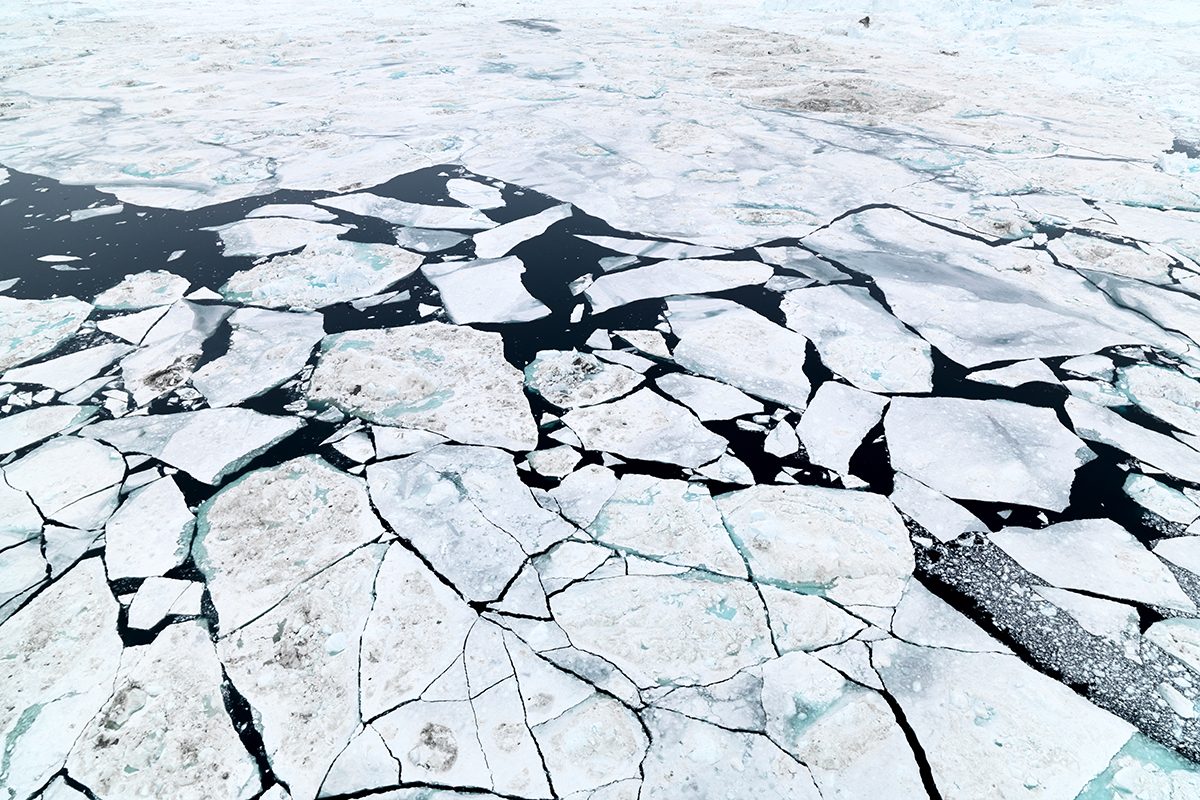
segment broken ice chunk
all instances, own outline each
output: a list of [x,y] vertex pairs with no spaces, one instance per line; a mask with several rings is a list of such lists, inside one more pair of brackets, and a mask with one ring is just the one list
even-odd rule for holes
[[169,305],[183,298],[191,284],[188,279],[167,271],[159,270],[125,275],[120,282],[97,295],[94,302],[96,308],[106,310],[134,311],[153,307]]
[[272,607],[296,587],[358,547],[380,537],[385,532],[370,507],[365,482],[335,469],[317,456],[309,456],[250,473],[228,485],[201,506],[196,523],[196,536],[191,549],[198,569],[205,575],[213,602],[220,617],[222,634],[232,632]]
[[434,253],[443,251],[457,246],[470,237],[465,234],[450,231],[428,230],[430,229],[401,227],[394,230],[394,238],[398,246],[421,253]]
[[811,463],[829,468],[843,475],[849,475],[849,461],[867,434],[877,425],[888,399],[842,384],[830,381],[821,385],[808,408],[804,412],[796,430]]
[[642,377],[627,367],[602,363],[594,355],[575,351],[546,350],[538,353],[524,371],[526,386],[553,405],[566,409],[599,404],[627,394],[642,384]]
[[[1138,364],[1120,369],[1117,376],[1116,388],[1127,396],[1146,412],[1180,430],[1200,436],[1200,382],[1176,370],[1145,364]],[[9,373],[4,376],[4,380],[11,380]]]
[[112,363],[133,349],[128,345],[108,344],[82,350],[35,364],[8,370],[0,377],[4,382],[30,384],[52,388],[59,392],[66,392],[102,371]]
[[159,797],[190,795],[248,800],[262,787],[257,767],[223,710],[222,670],[205,624],[196,621],[169,626],[151,644],[130,648],[118,674],[112,696],[83,732],[66,763],[71,776],[101,796],[114,796],[120,793]]
[[873,660],[890,695],[895,698],[927,757],[934,780],[945,798],[1074,798],[1093,777],[1100,773],[1133,732],[1130,725],[1095,706],[1056,680],[1042,675],[1009,654],[963,653],[943,648],[920,647],[889,639],[872,647]]
[[675,480],[667,480],[639,474],[628,474],[622,478],[587,529],[596,540],[626,552],[685,566],[696,567],[739,578],[747,577],[744,561],[731,541],[715,503],[704,485]]
[[758,262],[749,261],[694,260],[686,259],[665,261],[642,267],[606,274],[597,278],[584,292],[594,313],[601,313],[613,308],[642,300],[678,294],[697,294],[721,291],[738,287],[764,283],[772,274],[770,268]]
[[82,430],[81,435],[102,440],[127,453],[143,453],[186,472],[197,480],[213,485],[304,425],[303,419],[267,415],[241,408],[225,408],[125,418],[94,423]]
[[1114,798],[1133,798],[1151,800],[1170,800],[1200,796],[1200,771],[1195,764],[1139,733],[1135,733],[1126,745],[1117,753],[1104,771],[1095,777],[1078,796],[1078,800],[1110,800]]
[[656,362],[633,353],[619,350],[602,350],[596,352],[597,357],[603,360],[630,368],[640,373],[644,373],[656,366]]
[[372,501],[390,526],[407,538],[429,563],[469,600],[496,600],[524,562],[527,555],[541,551],[575,531],[568,522],[540,507],[519,478],[510,454],[491,448],[443,445],[406,458],[372,464],[367,471]]
[[312,205],[302,204],[288,204],[268,204],[254,209],[247,214],[247,218],[270,217],[284,217],[307,220],[318,222],[328,222],[336,219],[336,215],[326,210]]
[[1123,487],[1126,494],[1145,509],[1168,521],[1186,527],[1200,518],[1200,506],[1185,494],[1169,487],[1162,483],[1144,475],[1133,473],[1126,480]]
[[690,409],[703,421],[721,420],[763,412],[763,405],[732,386],[710,379],[679,373],[671,373],[660,377],[655,382],[661,390]]
[[74,334],[92,311],[91,305],[71,297],[42,300],[20,300],[0,295],[0,370],[6,370],[51,352],[62,342]]
[[187,301],[176,302],[144,337],[143,346],[121,359],[121,370],[125,388],[132,394],[137,405],[141,406],[178,387],[188,380],[201,356],[204,343],[228,317],[232,309],[225,306],[203,306]]
[[[1200,300],[1185,292],[1149,285],[1139,281],[1107,275],[1086,270],[1081,270],[1099,289],[1115,299],[1121,306],[1131,309],[1151,319],[1165,330],[1180,332],[1193,341],[1200,341]],[[1185,351],[1186,347],[1167,348],[1179,352]],[[1134,343],[1127,336],[1125,341],[1116,343]],[[1089,348],[1089,352],[1100,348]]]
[[1138,610],[1133,606],[1049,586],[1033,586],[1034,591],[1054,606],[1064,611],[1085,630],[1094,635],[1106,638],[1121,645],[1130,659],[1140,661],[1140,622]]
[[37,536],[42,526],[42,519],[27,493],[14,488],[8,483],[4,470],[0,468],[0,550],[22,543]]
[[452,321],[458,324],[483,323],[524,322],[550,315],[550,309],[530,294],[520,278],[526,270],[523,263],[516,255],[497,259],[485,259],[461,262],[453,261],[424,264],[422,274],[439,289],[447,313]]
[[699,297],[675,297],[668,300],[668,318],[673,332],[681,340],[674,350],[674,359],[685,369],[723,381],[753,395],[800,410],[806,406],[811,385],[803,371],[808,341],[800,334],[771,322],[748,308],[727,300]]
[[755,480],[752,472],[743,462],[730,454],[725,452],[715,461],[696,469],[697,474],[713,481],[745,486],[754,484]]
[[504,206],[504,201],[499,188],[480,181],[463,178],[453,178],[448,180],[446,184],[448,193],[452,199],[466,206],[477,209],[486,210]]
[[991,369],[974,371],[969,374],[968,378],[973,381],[1007,387],[1017,387],[1032,383],[1059,384],[1058,379],[1045,363],[1036,359],[1024,361],[1019,361],[1003,367]]
[[696,259],[727,254],[729,250],[693,244],[647,239],[635,239],[607,236],[577,235],[579,239],[584,240],[616,252],[648,258],[675,259]]
[[310,245],[298,253],[279,256],[233,274],[219,290],[223,297],[232,302],[276,308],[315,309],[376,294],[414,273],[423,261],[422,256],[393,245],[337,240]]
[[1114,373],[1114,362],[1106,356],[1092,354],[1079,356],[1062,361],[1058,367],[1074,375],[1105,381],[1111,381]]
[[318,797],[326,797],[394,785],[398,782],[400,765],[375,729],[368,724],[346,747],[337,757],[321,785]]
[[[766,436],[763,446],[764,451],[779,458],[785,458],[799,451],[800,443],[795,429],[781,420]],[[810,408],[807,413],[812,413]]]
[[745,558],[755,580],[783,588],[825,596],[841,604],[896,605],[911,574],[915,563],[906,527],[894,508],[882,496],[862,492],[806,486],[781,486],[761,485],[719,496],[716,500],[732,539]]
[[69,436],[52,440],[5,467],[5,477],[9,485],[28,494],[44,517],[62,524],[84,530],[94,530],[101,527],[116,507],[120,485],[125,473],[125,461],[115,449],[95,441]]
[[334,240],[341,234],[350,230],[349,226],[285,218],[251,218],[207,229],[216,232],[220,238],[223,255],[227,257],[247,256],[252,257],[268,256]]
[[[272,770],[290,788],[292,797],[305,800],[314,799],[329,767],[360,726],[358,703],[360,664],[360,636],[372,604],[372,587],[385,547],[374,545],[359,549],[328,567],[245,627],[218,640],[216,649],[232,683],[249,703]],[[327,531],[319,525],[295,547],[305,548],[322,542]]]
[[194,616],[200,614],[202,595],[204,585],[198,582],[158,577],[151,577],[142,582],[130,606],[128,616],[128,623],[131,628],[139,630],[149,630],[157,626],[162,620],[171,615]]
[[307,394],[315,401],[332,402],[348,413],[378,424],[420,429],[470,444],[492,445],[520,452],[536,449],[538,433],[523,390],[522,375],[505,360],[501,335],[435,322],[397,328],[349,331],[325,337]]
[[769,614],[769,622],[776,647],[783,653],[799,650],[812,651],[846,641],[864,628],[865,624],[825,599],[813,595],[794,592],[767,584],[759,586]]
[[1066,400],[1065,409],[1077,433],[1085,439],[1102,443],[1118,448],[1138,460],[1162,470],[1180,479],[1194,483],[1200,482],[1200,458],[1197,451],[1174,439],[1139,426],[1111,410],[1071,397]]
[[493,227],[497,224],[475,209],[444,205],[424,205],[402,201],[365,192],[361,192],[341,196],[324,198],[313,202],[322,206],[342,210],[357,215],[377,218],[393,224],[419,228],[463,230],[479,230]]
[[930,647],[943,647],[962,651],[985,652],[1011,652],[1005,646],[990,636],[967,617],[933,594],[918,581],[912,580],[908,584],[891,620],[891,628],[896,637],[910,643]]
[[864,287],[838,285],[796,290],[786,294],[781,304],[788,326],[812,340],[823,362],[833,371],[859,389],[887,393],[922,393],[931,391],[933,366],[929,344],[913,333],[873,299]]
[[428,449],[446,441],[446,437],[426,431],[411,429],[403,429],[380,426],[372,426],[372,434],[377,458],[383,459],[406,455]]
[[952,498],[1016,503],[1059,511],[1068,506],[1075,470],[1094,457],[1080,439],[1061,425],[1052,409],[999,400],[894,397],[883,421],[893,467]]
[[612,471],[600,465],[587,465],[561,481],[559,485],[549,492],[561,514],[567,519],[582,527],[586,527],[592,523],[603,504],[611,495],[617,484],[617,479]]
[[682,576],[623,576],[578,582],[550,598],[553,615],[577,647],[609,660],[640,687],[708,683],[728,678],[741,669],[773,657],[763,606],[752,584],[697,572]]
[[1194,611],[1196,606],[1181,589],[1168,569],[1122,527],[1107,519],[1092,519],[1058,523],[1039,530],[1011,527],[991,534],[990,539],[1026,569],[1054,586],[1179,610]]
[[120,315],[97,321],[97,328],[133,344],[140,344],[147,333],[164,315],[167,311],[167,307],[158,307],[135,313]]
[[324,336],[323,317],[315,313],[291,313],[246,308],[237,310],[229,317],[232,333],[229,348],[226,354],[208,363],[192,376],[192,383],[205,397],[211,408],[233,405],[261,394],[282,383],[304,367],[314,346]]
[[4,759],[0,764],[0,783],[12,797],[30,797],[61,768],[79,734],[111,696],[123,648],[117,625],[119,607],[105,581],[101,559],[88,558],[38,595],[0,627],[0,675],[4,688],[4,702],[0,704],[0,735],[6,743]]
[[97,411],[96,406],[49,405],[28,410],[0,418],[0,454],[12,453],[64,431],[71,432],[92,417]]
[[173,478],[168,476],[155,481],[130,494],[106,524],[106,562],[109,578],[144,577],[162,575],[186,561],[192,538],[195,518]]
[[1172,260],[1159,253],[1150,252],[1141,245],[1133,246],[1106,240],[1102,238],[1068,232],[1049,241],[1047,248],[1058,260],[1074,267],[1082,267],[1158,284],[1172,284],[1169,270]]
[[669,401],[646,387],[629,396],[601,405],[575,409],[564,415],[563,422],[578,435],[586,449],[610,452],[626,458],[670,463],[696,468],[717,458],[725,451],[727,444],[725,439],[707,430],[698,419],[683,407]]
[[473,235],[474,251],[478,259],[497,259],[506,255],[519,244],[542,234],[552,225],[571,216],[572,208],[570,204],[560,204],[528,217],[521,218]]
[[964,533],[975,531],[986,532],[989,528],[973,514],[945,496],[903,473],[897,472],[894,478],[894,487],[890,499],[897,509],[910,518],[939,540],[944,542],[954,540]]
[[555,478],[562,478],[571,473],[581,459],[580,453],[572,447],[566,445],[545,450],[541,450],[530,453],[527,460],[531,468],[540,475]]
[[615,334],[641,352],[654,357],[665,359],[670,359],[670,352],[662,334],[657,331],[631,330],[614,331]]
[[825,260],[806,250],[795,247],[759,247],[754,250],[764,262],[809,276],[820,283],[832,283],[849,279],[849,276]]
[[41,542],[33,538],[19,545],[0,551],[0,624],[15,612],[21,601],[37,587],[49,578],[47,563],[42,554]]

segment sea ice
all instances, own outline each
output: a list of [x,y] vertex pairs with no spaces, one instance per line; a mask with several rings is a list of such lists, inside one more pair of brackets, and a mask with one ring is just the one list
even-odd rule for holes
[[498,259],[506,255],[519,244],[542,234],[552,225],[571,216],[573,208],[568,204],[560,204],[528,217],[521,218],[473,235],[474,251],[478,259]]
[[952,541],[967,532],[977,531],[986,532],[989,528],[973,514],[944,495],[901,472],[894,475],[893,492],[889,498],[896,508],[941,541]]
[[669,373],[656,379],[655,383],[663,392],[690,409],[703,421],[724,420],[763,412],[763,405],[733,386],[711,379],[680,373]]
[[261,394],[282,383],[304,367],[314,346],[324,336],[323,317],[315,313],[293,313],[246,308],[235,311],[228,319],[233,331],[227,353],[208,363],[192,375],[192,383],[205,397],[211,408],[234,405]]
[[1106,519],[1085,519],[1054,524],[1040,530],[1010,527],[991,534],[990,539],[1026,569],[1056,587],[1085,591],[1092,594],[1138,602],[1181,611],[1195,611],[1196,606],[1180,588],[1171,573],[1158,558],[1116,523]]
[[278,256],[234,274],[220,289],[221,295],[230,302],[274,308],[314,309],[345,302],[379,293],[415,272],[422,262],[423,257],[394,245],[337,240],[313,244],[298,253]]
[[49,387],[58,392],[66,392],[99,373],[115,361],[133,350],[131,346],[120,344],[107,344],[78,351],[34,364],[7,370],[0,378],[7,383],[30,384]]
[[771,269],[756,261],[735,261],[682,259],[663,261],[655,264],[606,274],[597,278],[584,292],[594,313],[601,313],[610,309],[642,300],[680,294],[698,294],[721,291],[743,286],[764,283],[772,274]]
[[97,309],[116,311],[132,311],[169,305],[183,298],[190,286],[190,281],[186,278],[164,270],[158,270],[126,275],[119,283],[97,295],[93,303]]
[[350,331],[325,337],[307,394],[315,401],[332,403],[347,412],[376,424],[421,429],[468,444],[490,445],[523,452],[537,448],[537,428],[523,391],[522,374],[505,361],[501,335],[432,321],[407,327]]
[[99,529],[116,508],[120,484],[124,477],[126,465],[120,453],[108,446],[92,440],[69,436],[51,440],[4,468],[5,480],[14,488],[26,492],[46,519],[84,530]]
[[450,320],[458,324],[524,322],[550,315],[550,309],[530,294],[520,278],[526,270],[522,261],[516,255],[501,258],[466,261],[449,261],[425,264],[421,273],[438,288]]
[[58,405],[47,405],[23,411],[0,418],[0,454],[12,453],[64,431],[72,432],[94,415],[98,409],[94,406]]
[[1079,438],[1062,426],[1053,410],[1000,400],[894,397],[883,421],[893,467],[951,498],[1022,504],[1059,511],[1068,506],[1075,470],[1094,457]]
[[595,406],[574,409],[563,416],[563,421],[580,439],[586,449],[610,452],[625,458],[671,463],[686,467],[696,468],[719,457],[728,445],[725,439],[707,430],[699,420],[684,407],[667,400],[650,389],[644,388],[621,399]]
[[344,211],[361,216],[374,217],[393,224],[419,228],[463,230],[479,230],[493,227],[497,224],[475,209],[444,205],[422,205],[364,192],[334,197],[330,197],[314,201],[319,205]]
[[619,253],[647,258],[676,259],[694,259],[729,254],[729,250],[701,245],[645,239],[633,239],[609,236],[577,235],[578,238]]
[[110,698],[82,732],[66,763],[71,776],[100,796],[196,797],[248,800],[262,788],[257,766],[224,710],[221,666],[206,628],[202,622],[187,622],[167,627],[152,643],[126,650]]
[[73,335],[92,311],[91,305],[71,297],[42,300],[22,300],[0,295],[0,370],[6,370],[51,352],[61,343]]
[[349,226],[323,223],[299,219],[279,218],[251,218],[208,229],[217,233],[221,242],[223,255],[227,257],[247,256],[256,258],[291,251],[301,247],[330,242],[349,230]]
[[620,479],[614,491],[586,530],[598,541],[627,553],[679,565],[698,568],[738,578],[747,577],[745,565],[725,528],[720,514],[707,489],[701,484],[655,478],[647,475],[629,474]]
[[731,536],[746,560],[755,581],[795,591],[821,595],[841,604],[892,606],[898,602],[915,565],[906,526],[886,498],[870,493],[817,487],[760,485],[718,496],[716,501]]
[[1138,460],[1162,470],[1180,479],[1200,484],[1200,459],[1197,451],[1175,439],[1139,426],[1109,409],[1073,397],[1066,400],[1065,409],[1076,432],[1084,439],[1116,447]]
[[385,531],[372,511],[365,482],[335,469],[317,456],[308,456],[250,473],[229,484],[199,508],[192,551],[197,568],[205,575],[210,595],[220,619],[222,635],[229,635],[276,605],[293,590],[364,544],[380,538]]
[[195,518],[173,478],[166,476],[130,493],[105,526],[105,561],[110,580],[131,577],[159,576],[182,564],[188,556],[194,530]]
[[807,404],[811,385],[803,370],[808,342],[803,336],[768,320],[750,309],[727,300],[701,297],[668,298],[668,320],[674,333],[680,340],[674,349],[674,360],[686,369],[727,383],[747,393],[800,410]]
[[526,386],[553,405],[565,409],[600,404],[628,394],[641,385],[643,379],[638,373],[624,366],[604,363],[591,354],[574,351],[546,350],[538,353],[524,370]]
[[796,427],[796,432],[811,463],[831,469],[843,475],[849,475],[849,461],[867,434],[877,425],[888,402],[886,398],[843,384],[829,381],[821,385]]
[[499,188],[480,181],[462,178],[453,178],[446,182],[447,192],[452,199],[466,206],[477,209],[484,210],[503,207],[505,203]]
[[446,577],[470,601],[497,599],[528,557],[571,535],[576,529],[562,518],[540,507],[520,480],[511,455],[498,449],[444,445],[401,459],[373,464],[367,470],[371,499],[389,525],[415,547],[435,570]]
[[929,344],[913,333],[875,301],[863,287],[835,285],[802,289],[786,293],[781,303],[788,327],[804,335],[813,342],[824,364],[858,388],[867,391],[887,393],[925,393],[931,391],[933,367]]
[[129,606],[128,623],[131,628],[139,630],[150,630],[170,615],[195,616],[200,614],[204,585],[198,582],[160,577],[151,577],[142,582]]
[[268,415],[242,408],[223,408],[144,416],[136,416],[94,423],[81,430],[82,435],[102,440],[127,453],[142,453],[184,471],[199,481],[213,485],[304,425],[302,419]]

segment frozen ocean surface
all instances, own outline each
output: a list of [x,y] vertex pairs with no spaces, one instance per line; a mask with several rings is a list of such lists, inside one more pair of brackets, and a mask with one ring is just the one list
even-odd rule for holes
[[0,12],[0,800],[196,799],[847,800],[1192,800],[1200,796],[1200,53],[1200,7],[1191,2],[982,0],[600,3],[220,3],[17,0]]

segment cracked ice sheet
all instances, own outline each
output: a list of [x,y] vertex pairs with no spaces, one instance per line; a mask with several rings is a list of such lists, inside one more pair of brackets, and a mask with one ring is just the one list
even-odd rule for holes
[[92,311],[91,305],[71,297],[45,300],[19,300],[0,295],[0,370],[7,370],[53,351],[57,346],[75,333]]
[[940,648],[925,648],[891,640],[874,644],[871,657],[889,693],[897,700],[928,758],[938,788],[945,800],[975,800],[979,798],[1075,798],[1088,782],[1101,773],[1134,731],[1127,723],[1095,707],[1055,680],[1041,675],[1012,656],[993,653],[962,653]]
[[302,419],[268,415],[242,408],[222,408],[146,416],[139,416],[93,423],[82,430],[81,435],[107,442],[123,452],[146,454],[183,471],[200,481],[212,485],[305,425]]
[[463,262],[451,261],[427,264],[422,267],[422,274],[438,288],[450,319],[456,324],[522,322],[538,319],[550,314],[550,309],[530,294],[521,280],[525,270],[523,262],[515,256],[493,259],[485,259]]
[[501,335],[433,322],[399,328],[351,331],[326,337],[306,395],[313,400],[332,403],[349,413],[378,424],[426,430],[468,444],[490,445],[523,452],[537,448],[537,429],[523,390],[522,374],[505,361]]
[[443,445],[406,458],[372,465],[367,470],[371,499],[392,528],[411,543],[440,575],[444,575],[469,601],[495,600],[528,557],[571,535],[576,529],[562,518],[540,507],[520,480],[511,456],[497,449]]

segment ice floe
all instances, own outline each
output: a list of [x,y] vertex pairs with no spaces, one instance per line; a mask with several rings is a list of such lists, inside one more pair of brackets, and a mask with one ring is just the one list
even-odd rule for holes
[[481,259],[497,259],[506,255],[519,244],[542,234],[552,225],[571,216],[573,210],[569,204],[560,204],[528,217],[521,218],[475,234],[472,238],[475,255]]
[[726,448],[726,440],[710,431],[687,409],[666,399],[646,387],[619,400],[569,411],[562,420],[579,438],[587,449],[604,451],[626,458],[670,463],[695,468],[719,457]]
[[130,352],[134,348],[121,344],[109,344],[85,349],[34,364],[5,371],[0,379],[6,382],[50,387],[59,392],[66,392],[106,369],[110,364]]
[[497,446],[520,451],[534,450],[537,440],[536,427],[523,391],[522,374],[504,360],[501,335],[433,322],[401,328],[351,331],[326,337],[307,392],[312,400],[332,403],[345,411],[377,424],[422,429],[465,443]]
[[526,268],[516,255],[494,259],[483,259],[465,262],[451,261],[426,264],[421,270],[423,275],[438,288],[450,319],[457,324],[482,323],[525,322],[547,316],[551,310],[530,294],[521,280]]
[[844,475],[849,474],[849,461],[867,435],[879,422],[888,399],[853,387],[830,381],[821,385],[796,427],[796,432],[810,462],[831,469]]
[[0,295],[0,370],[6,370],[51,352],[60,344],[74,334],[93,310],[89,304],[71,297],[45,300],[21,300]]
[[129,495],[105,525],[106,549],[105,561],[109,578],[143,577],[163,575],[184,562],[188,556],[191,545],[195,519],[175,481],[170,477],[163,477],[136,490]]
[[313,348],[324,335],[323,319],[319,314],[279,312],[257,309],[238,309],[228,319],[232,332],[228,350],[224,355],[206,364],[192,375],[192,385],[203,394],[212,408],[237,404],[277,386],[300,371],[307,362]]
[[480,230],[495,227],[495,223],[475,209],[445,205],[426,205],[407,202],[366,192],[362,192],[336,197],[330,197],[314,201],[319,205],[362,216],[378,218],[393,224],[419,228],[466,230]]
[[137,453],[148,455],[185,472],[201,482],[213,484],[305,425],[301,419],[268,415],[242,408],[224,408],[135,417],[97,422],[83,429],[82,434],[108,443],[125,453]]
[[125,474],[126,464],[120,453],[107,445],[92,440],[69,436],[51,440],[5,467],[5,479],[11,487],[26,492],[44,518],[72,527],[88,530],[100,528],[116,508],[120,486]]
[[213,228],[220,238],[223,254],[227,257],[247,256],[256,258],[291,251],[303,247],[331,241],[349,230],[348,226],[280,217],[260,217],[242,220]]
[[220,289],[221,296],[232,302],[274,308],[315,309],[376,294],[415,272],[422,262],[421,256],[393,245],[338,240],[310,245],[298,253],[279,256],[234,274]]
[[1053,410],[999,400],[982,401],[953,398],[920,398],[894,397],[883,421],[893,467],[951,498],[1022,504],[1059,511],[1068,506],[1076,469],[1094,457],[1081,440],[1059,422]]
[[865,288],[849,286],[825,286],[789,291],[780,303],[789,327],[803,334],[812,341],[825,365],[859,389],[885,393],[925,393],[931,390],[933,368],[929,344],[909,330],[874,300]]
[[158,270],[126,275],[120,282],[97,295],[93,303],[97,309],[116,311],[133,311],[160,306],[169,305],[183,298],[190,286],[190,281],[182,276],[163,270]]
[[0,454],[12,453],[62,432],[72,432],[82,425],[97,412],[96,406],[54,405],[45,405],[0,418]]
[[773,275],[770,268],[755,261],[735,261],[682,259],[663,261],[652,265],[605,274],[597,278],[584,292],[594,313],[601,313],[610,309],[642,300],[680,294],[695,294],[720,291],[748,285],[761,284]]
[[569,409],[603,403],[628,394],[642,384],[642,376],[625,366],[603,363],[595,355],[574,351],[540,351],[524,370],[526,387],[559,408]]
[[667,300],[668,318],[672,331],[680,339],[673,352],[674,360],[687,370],[728,383],[749,394],[798,409],[805,408],[811,389],[809,380],[803,371],[808,341],[801,335],[774,323],[746,307],[731,301],[700,297],[680,297]]

